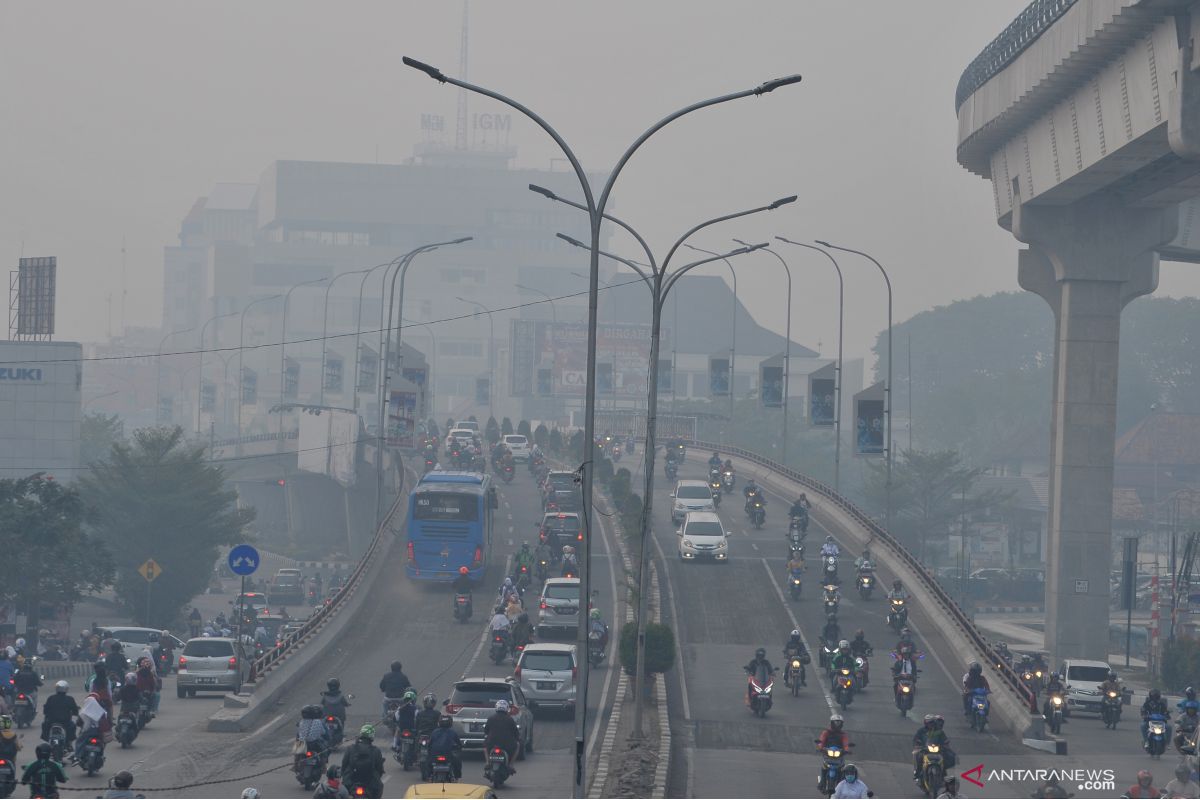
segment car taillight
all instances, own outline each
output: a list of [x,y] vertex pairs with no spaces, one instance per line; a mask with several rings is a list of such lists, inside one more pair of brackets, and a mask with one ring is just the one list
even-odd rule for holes
[[583,539],[583,533],[579,532],[576,537],[578,541],[582,541]]
[[354,791],[355,797],[365,797],[365,789],[361,786],[357,786]]
[[95,745],[99,743],[97,738],[94,737],[89,740],[89,744]]
[[501,748],[497,747],[494,747],[492,751],[493,756],[494,755],[499,755],[503,752]]
[[331,715],[326,717],[326,722],[333,723],[335,719],[335,717]]
[[444,763],[447,761],[447,757],[443,755],[440,755],[436,756],[436,761],[440,763]]
[[540,602],[540,609],[547,609],[548,605],[544,602]]
[[572,670],[572,676],[573,680],[577,678],[578,670],[577,672],[577,667],[573,666],[571,672]]
[[19,700],[25,700],[27,696],[23,693],[17,695]]
[[235,668],[237,664],[237,657],[230,657],[228,662],[230,668]]
[[312,751],[306,751],[305,755],[307,759],[308,758],[311,758],[313,755]]
[[187,664],[187,660],[184,656],[180,656],[178,664],[179,669],[184,669]]
[[446,714],[451,716],[455,714],[462,709],[463,706],[460,704],[449,704],[445,706]]
[[415,562],[415,556],[414,545],[411,541],[407,543],[407,558],[410,563]]

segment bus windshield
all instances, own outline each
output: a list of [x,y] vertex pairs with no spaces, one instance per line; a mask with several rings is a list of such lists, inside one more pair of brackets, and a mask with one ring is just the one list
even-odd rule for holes
[[423,492],[414,497],[413,510],[414,519],[424,521],[441,521],[474,522],[478,520],[480,497],[474,494],[447,492]]

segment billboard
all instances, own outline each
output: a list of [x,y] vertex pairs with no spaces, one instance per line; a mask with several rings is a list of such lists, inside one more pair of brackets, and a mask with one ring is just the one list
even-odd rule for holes
[[241,404],[246,405],[253,405],[257,403],[257,372],[251,368],[243,367],[241,378]]
[[343,393],[344,381],[344,359],[332,350],[327,353],[324,369],[323,381],[324,391],[337,394]]
[[[587,345],[587,324],[530,320],[513,320],[511,326],[511,383],[513,396],[530,396],[541,393],[543,370],[550,370],[551,395],[561,397],[583,397],[586,393]],[[644,399],[648,389],[648,368],[650,361],[650,326],[637,324],[599,324],[597,328],[597,392],[623,399]],[[607,378],[600,373],[601,364],[608,364]]]
[[831,363],[809,374],[809,387],[808,391],[809,401],[809,420],[811,425],[830,427],[835,425],[837,415],[836,377],[836,366]]
[[711,396],[728,396],[730,391],[729,381],[730,361],[728,357],[711,356],[709,360],[709,383]]
[[387,436],[386,441],[389,446],[410,448],[415,447],[415,426],[418,400],[416,392],[399,390],[392,390],[389,395]]
[[610,395],[614,393],[614,364],[610,362],[598,362],[596,366],[596,388],[597,394]]
[[883,383],[876,383],[855,395],[853,404],[855,423],[855,454],[860,455],[882,455],[885,451],[885,425]]
[[537,384],[536,395],[544,397],[553,395],[553,370],[549,368],[539,368],[537,371]]
[[56,257],[19,258],[18,268],[16,338],[49,338],[54,332],[55,322],[56,270]]
[[428,370],[426,365],[422,364],[414,367],[402,367],[402,377],[417,386],[424,387],[427,381],[427,374]]
[[297,360],[288,357],[285,358],[284,379],[284,386],[283,395],[285,399],[293,399],[297,398],[298,394],[300,371],[300,366]]
[[304,413],[299,415],[298,468],[307,472],[327,475],[343,486],[351,486],[355,483],[359,432],[359,418],[357,414],[347,411],[324,409],[317,413]]
[[358,391],[374,391],[378,384],[378,373],[379,357],[375,350],[364,344],[360,344],[359,360]]
[[761,365],[760,370],[760,396],[762,405],[767,408],[780,408],[783,404],[784,383],[783,366]]

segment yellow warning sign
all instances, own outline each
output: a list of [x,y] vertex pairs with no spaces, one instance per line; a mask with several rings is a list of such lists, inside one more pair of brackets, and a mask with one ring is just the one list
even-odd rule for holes
[[152,582],[162,574],[163,570],[161,566],[151,558],[146,560],[137,570],[147,582]]

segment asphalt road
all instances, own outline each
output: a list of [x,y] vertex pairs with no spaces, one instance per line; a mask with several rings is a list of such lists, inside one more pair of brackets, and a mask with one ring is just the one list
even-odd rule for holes
[[[381,696],[377,683],[392,661],[398,659],[422,693],[432,691],[442,700],[461,676],[511,675],[511,665],[493,666],[482,649],[487,600],[502,581],[505,563],[523,539],[536,540],[535,524],[541,520],[538,492],[526,469],[520,468],[512,484],[500,486],[496,549],[486,580],[476,591],[476,615],[465,625],[452,620],[449,587],[415,584],[403,572],[404,547],[392,547],[383,578],[357,616],[337,623],[352,626],[337,647],[307,668],[255,732],[240,734],[209,733],[205,728],[208,715],[221,706],[220,696],[177,701],[171,684],[164,687],[163,713],[128,752],[110,747],[104,776],[126,768],[135,773],[135,788],[170,788],[173,797],[238,797],[245,786],[255,786],[263,797],[299,797],[305,795],[290,770],[290,748],[301,705],[317,701],[328,677],[340,677],[344,690],[356,696],[347,721],[348,732],[379,721]],[[511,797],[570,797],[575,724],[569,716],[549,711],[535,719],[535,752],[517,766],[519,772],[505,785],[504,794]],[[613,620],[615,588],[606,533],[596,541],[593,586],[601,591],[598,601],[607,620]],[[615,682],[607,662],[593,674],[588,713],[589,741],[598,740],[595,710],[602,695],[607,709]],[[388,757],[384,797],[400,797],[419,776],[416,771],[405,773],[391,757],[383,726],[378,743]],[[482,759],[475,754],[464,759],[464,781],[482,783]],[[106,778],[87,779],[71,768],[71,786],[104,786]],[[192,785],[203,781],[253,775],[242,780],[214,785]]]

